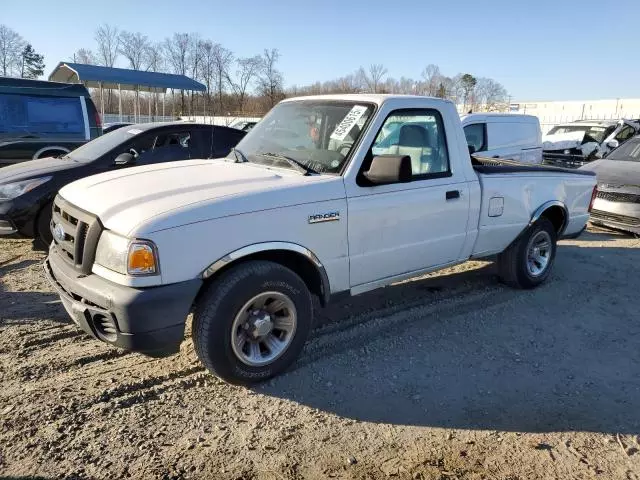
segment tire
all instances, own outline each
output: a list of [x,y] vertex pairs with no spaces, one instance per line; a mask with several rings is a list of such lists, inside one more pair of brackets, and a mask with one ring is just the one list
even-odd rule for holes
[[[544,282],[550,274],[555,258],[557,246],[557,233],[551,221],[546,218],[542,217],[526,230],[526,232],[503,252],[498,255],[498,267],[500,280],[513,288],[528,289],[535,288]],[[540,248],[538,252],[537,261],[530,262],[529,253],[535,254],[535,244],[542,246],[541,241],[545,241],[549,244],[545,256]],[[543,261],[546,256],[546,263]],[[543,268],[539,267],[544,264]]]
[[[312,324],[313,311],[311,294],[305,283],[296,273],[277,263],[266,261],[248,261],[230,269],[209,285],[196,303],[193,322],[192,336],[197,356],[207,369],[226,382],[245,385],[264,381],[284,371],[299,355],[303,348]],[[270,356],[286,343],[285,349],[269,361]],[[275,342],[271,337],[278,341],[273,349],[267,346],[267,342]],[[276,300],[284,304],[283,309],[267,312],[280,306]],[[278,325],[286,326],[288,330],[277,330]]]
[[53,238],[50,225],[52,217],[52,202],[49,202],[41,209],[36,220],[35,231],[35,243],[38,248],[46,250],[53,240]]

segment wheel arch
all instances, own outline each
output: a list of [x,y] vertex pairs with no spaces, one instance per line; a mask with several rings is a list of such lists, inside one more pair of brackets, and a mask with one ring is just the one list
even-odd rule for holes
[[216,261],[203,270],[201,277],[206,285],[233,266],[252,260],[265,260],[280,264],[290,269],[300,276],[311,292],[317,295],[322,306],[328,305],[331,290],[328,277],[324,267],[316,255],[310,250],[298,244],[287,242],[266,242],[246,246],[229,253]]
[[558,237],[562,235],[567,226],[569,219],[568,211],[566,206],[563,202],[556,200],[546,202],[537,208],[532,215],[528,225],[528,227],[532,225],[541,218],[547,218],[555,227]]
[[35,159],[39,159],[42,154],[43,153],[50,150],[55,151],[60,151],[65,153],[69,153],[71,151],[66,147],[55,145],[49,145],[47,146],[42,148],[35,152],[32,158],[35,160]]

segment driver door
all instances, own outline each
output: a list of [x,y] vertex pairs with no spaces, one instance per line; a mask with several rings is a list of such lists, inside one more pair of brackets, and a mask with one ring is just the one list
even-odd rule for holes
[[[469,207],[469,187],[464,173],[451,167],[460,163],[452,160],[447,146],[443,118],[437,109],[405,109],[392,111],[387,118],[363,163],[355,185],[347,185],[349,254],[351,288],[366,290],[389,279],[458,261],[466,238]],[[369,183],[361,174],[368,169],[374,155],[410,156],[412,166],[412,178],[411,182],[378,185]],[[385,142],[387,126],[395,123],[392,131],[399,129],[392,142]]]

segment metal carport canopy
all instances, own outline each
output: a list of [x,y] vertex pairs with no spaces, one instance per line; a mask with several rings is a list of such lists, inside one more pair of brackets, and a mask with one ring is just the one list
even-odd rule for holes
[[133,90],[162,93],[169,89],[206,92],[206,86],[184,75],[99,66],[86,64],[60,62],[49,76],[50,81],[69,83],[81,83],[90,88],[95,88]]

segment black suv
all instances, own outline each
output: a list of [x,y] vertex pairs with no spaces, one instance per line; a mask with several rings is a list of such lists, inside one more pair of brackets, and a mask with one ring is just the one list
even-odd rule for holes
[[55,157],[68,153],[86,142],[99,136],[102,132],[100,117],[87,89],[83,85],[0,77],[0,166],[17,163],[27,160],[50,157]]

